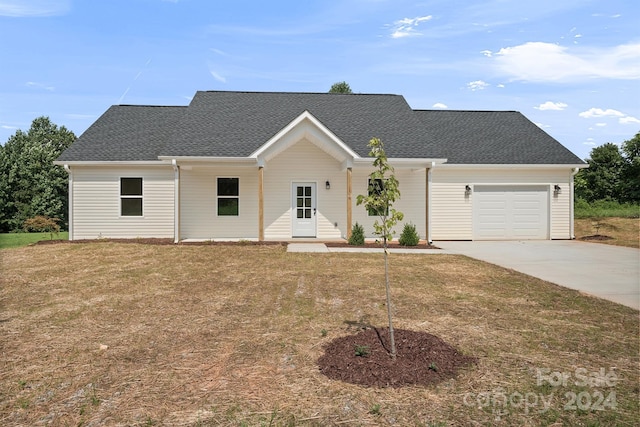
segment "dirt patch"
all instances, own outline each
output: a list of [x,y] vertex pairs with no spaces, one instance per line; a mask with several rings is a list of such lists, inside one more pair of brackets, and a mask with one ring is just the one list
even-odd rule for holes
[[326,345],[324,355],[318,359],[319,370],[329,378],[363,386],[384,387],[401,387],[411,385],[432,385],[454,377],[461,368],[476,364],[477,358],[462,354],[456,349],[438,337],[428,333],[399,329],[395,330],[397,356],[395,362],[389,355],[389,337],[388,328],[368,328],[356,334],[337,338]]
[[[174,240],[170,238],[136,238],[126,239],[111,238],[107,239],[67,240],[56,239],[58,240],[43,240],[35,243],[32,245],[64,244],[99,243],[129,243],[151,245],[175,245]],[[178,245],[193,246],[242,246],[285,245],[286,243],[275,241],[200,241],[196,242],[179,242]]]
[[615,238],[605,235],[595,234],[597,235],[593,235],[581,237],[580,236],[579,240],[590,241],[603,241],[612,240]]

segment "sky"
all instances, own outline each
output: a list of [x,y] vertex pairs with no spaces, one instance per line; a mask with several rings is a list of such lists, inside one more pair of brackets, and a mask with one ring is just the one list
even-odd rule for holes
[[34,118],[44,115],[79,136],[113,104],[160,105],[187,105],[197,90],[327,92],[333,83],[346,81],[355,93],[402,94],[413,109],[488,110],[518,110],[581,158],[587,158],[592,148],[610,142],[619,144],[640,132],[640,2],[635,0],[424,0],[253,0],[0,0],[0,143],[4,144],[18,129],[27,131]]

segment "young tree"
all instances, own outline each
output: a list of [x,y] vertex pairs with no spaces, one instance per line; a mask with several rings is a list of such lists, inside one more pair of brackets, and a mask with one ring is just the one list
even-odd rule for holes
[[59,127],[52,123],[47,116],[34,119],[28,132],[18,130],[0,149],[0,231],[11,231],[21,229],[25,220],[39,215],[61,219],[63,223],[67,221],[68,191],[68,176],[62,167],[53,165],[53,161],[76,139],[75,135],[64,127]]
[[392,358],[396,358],[396,350],[392,317],[392,313],[388,267],[388,243],[396,232],[392,228],[405,217],[402,212],[396,211],[393,207],[393,203],[400,198],[399,183],[394,174],[394,169],[388,162],[383,143],[379,138],[372,138],[369,143],[370,151],[369,155],[374,158],[373,165],[375,169],[369,176],[368,195],[357,195],[357,205],[363,204],[369,213],[378,216],[374,223],[374,234],[382,238],[384,250],[384,258],[386,301],[389,326],[391,353]]
[[351,94],[353,93],[348,83],[344,81],[340,82],[338,82],[333,84],[328,92],[331,93]]
[[640,203],[640,131],[633,138],[622,143],[621,147],[625,160],[625,165],[622,171],[622,179],[623,183],[622,194],[622,201],[636,203]]

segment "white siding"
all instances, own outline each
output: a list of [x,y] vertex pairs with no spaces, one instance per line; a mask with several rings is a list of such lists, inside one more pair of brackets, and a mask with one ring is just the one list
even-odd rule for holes
[[[190,170],[182,169],[180,179],[180,235],[180,239],[258,239],[258,167],[227,167],[213,166],[211,167],[194,167]],[[217,177],[239,177],[239,216],[217,216]]]
[[[550,200],[549,205],[549,234],[552,239],[570,239],[570,209],[569,184],[571,180],[571,168],[563,169],[527,168],[499,169],[473,168],[449,168],[443,166],[434,168],[432,174],[432,240],[473,240],[473,203],[474,197],[473,190],[469,195],[465,195],[465,186],[484,185],[543,185],[549,188]],[[555,196],[553,190],[555,184],[560,185],[564,191]]]
[[[174,177],[173,168],[164,166],[156,167],[88,167],[72,166],[73,182],[73,202],[72,211],[74,240],[104,238],[172,238],[174,234]],[[120,216],[120,177],[141,177],[143,181],[143,217]]]
[[[414,170],[410,169],[400,169],[396,168],[394,173],[399,182],[399,189],[402,197],[395,203],[393,207],[404,214],[404,219],[395,227],[396,233],[394,240],[398,238],[406,222],[416,225],[416,230],[422,239],[426,239],[426,174],[425,169]],[[356,206],[357,195],[367,195],[368,189],[368,179],[372,169],[354,168],[352,181],[353,223],[357,222],[364,226],[366,238],[376,237],[373,233],[373,224],[378,217],[369,215],[363,205]]]
[[[266,164],[264,171],[264,215],[265,239],[289,239],[292,235],[292,183],[297,182],[315,182],[317,189],[317,238],[322,239],[340,238],[346,236],[346,188],[347,172],[342,168],[341,163],[309,141],[303,139],[280,153]],[[330,191],[326,189],[325,184],[328,179],[330,183]]]

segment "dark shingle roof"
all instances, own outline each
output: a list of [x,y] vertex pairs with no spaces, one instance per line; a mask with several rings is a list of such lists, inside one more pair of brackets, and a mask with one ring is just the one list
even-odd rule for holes
[[162,107],[156,106],[132,106],[123,105],[111,107],[78,138],[70,147],[61,154],[57,161],[137,161],[158,160],[162,148],[171,138],[187,108],[183,106]]
[[419,120],[411,114],[411,110],[403,97],[396,95],[354,95],[319,93],[225,92],[198,92],[189,106],[189,112],[181,122],[181,129],[173,143],[165,147],[165,156],[248,156],[300,115],[308,111],[328,128],[339,138],[361,156],[369,154],[367,145],[372,136],[384,140],[389,157],[416,157],[428,145],[429,139],[422,131]]
[[440,156],[448,158],[447,163],[460,164],[580,164],[584,162],[519,112],[513,111],[463,111],[441,110],[416,110],[415,113],[423,123],[428,134],[437,141],[438,151],[434,157]]
[[68,149],[60,156],[59,161],[113,161],[156,160],[160,156],[247,157],[305,111],[309,112],[361,157],[368,157],[368,141],[374,136],[383,140],[388,157],[400,158],[447,158],[449,163],[488,164],[576,164],[582,161],[518,112],[444,111],[413,111],[401,95],[257,92],[197,92],[189,107],[112,106]]

